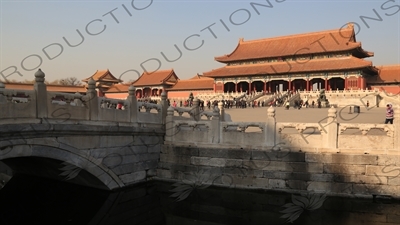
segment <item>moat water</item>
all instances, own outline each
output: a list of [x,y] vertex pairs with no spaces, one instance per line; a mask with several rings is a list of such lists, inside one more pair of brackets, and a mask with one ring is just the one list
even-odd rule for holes
[[[201,186],[195,189],[188,189],[189,185],[155,181],[141,184],[115,192],[109,192],[80,186],[58,181],[54,181],[36,177],[23,175],[15,175],[0,192],[0,224],[99,224],[110,225],[135,224],[142,225],[146,224],[165,225],[188,224],[192,225],[243,224],[286,224],[290,217],[295,224],[333,224],[337,225],[350,224],[380,224],[400,224],[400,202],[389,197],[381,197],[368,199],[329,197],[313,195],[304,197],[276,191],[246,190]],[[182,200],[178,202],[176,197],[171,197],[172,193]],[[304,203],[306,198],[310,201],[308,205]],[[170,191],[175,188],[179,189],[175,192]]]

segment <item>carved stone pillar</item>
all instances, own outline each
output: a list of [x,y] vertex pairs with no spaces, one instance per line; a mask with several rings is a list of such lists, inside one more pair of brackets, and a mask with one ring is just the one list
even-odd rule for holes
[[266,126],[264,129],[265,141],[266,146],[270,147],[275,146],[276,135],[277,133],[276,127],[275,108],[274,108],[271,106],[270,106],[267,111],[267,117]]
[[128,92],[129,94],[127,99],[129,103],[130,115],[130,122],[138,122],[138,112],[137,99],[135,94],[136,92],[136,88],[132,85],[131,85],[128,90]]
[[162,119],[164,125],[166,121],[166,119],[168,106],[167,95],[167,94],[164,90],[161,94],[161,98],[162,114]]
[[222,102],[219,102],[218,105],[218,107],[220,115],[220,121],[224,122],[225,120],[225,116],[224,107]]
[[48,117],[48,113],[47,102],[48,101],[47,96],[47,88],[45,82],[44,84],[45,79],[45,75],[40,68],[35,74],[35,79],[34,88],[36,95],[36,112],[37,118],[46,118]]
[[[337,114],[337,110],[332,106],[328,111],[328,116],[326,125],[322,128],[322,132],[326,132],[327,133],[323,134],[325,137],[325,147],[329,149],[334,149],[335,151],[338,147],[338,131]],[[324,124],[320,124],[321,126]]]
[[169,144],[173,143],[174,134],[175,130],[175,127],[173,125],[173,120],[174,110],[171,106],[167,109],[167,113],[165,127],[166,130],[165,135],[165,141],[171,143]]

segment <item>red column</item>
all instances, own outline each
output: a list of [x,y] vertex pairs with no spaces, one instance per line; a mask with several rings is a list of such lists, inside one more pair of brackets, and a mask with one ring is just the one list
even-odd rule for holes
[[293,88],[291,86],[292,82],[290,79],[288,82],[288,90],[291,90]]
[[347,90],[348,86],[347,82],[348,83],[347,77],[345,77],[344,82],[344,90]]
[[224,83],[222,83],[222,87],[221,90],[222,88],[222,93],[224,93]]
[[216,93],[216,85],[215,81],[213,85],[214,93]]
[[237,85],[239,84],[235,83],[235,92],[239,91],[237,89]]
[[327,80],[327,89],[325,90],[331,90],[330,82],[331,81]]
[[306,81],[306,91],[310,91],[310,83],[308,78]]
[[270,94],[272,90],[271,89],[271,81],[269,81],[268,84],[268,90]]
[[266,92],[266,81],[264,81],[264,86],[263,91],[265,95]]
[[359,88],[361,89],[365,89],[365,85],[366,87],[365,82],[365,78],[364,77],[360,77],[358,78],[359,84]]
[[328,80],[326,77],[325,80],[324,89],[327,90],[328,86]]
[[251,81],[249,81],[249,89],[248,93],[249,95],[252,91],[251,86]]

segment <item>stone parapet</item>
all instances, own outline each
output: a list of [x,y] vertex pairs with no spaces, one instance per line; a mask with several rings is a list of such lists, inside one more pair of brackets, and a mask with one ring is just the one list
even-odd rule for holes
[[[245,147],[250,146],[264,148],[270,148],[283,149],[287,147],[297,148],[307,152],[345,152],[349,151],[358,152],[369,154],[383,152],[387,154],[392,154],[399,150],[399,141],[397,129],[400,120],[395,119],[395,124],[372,124],[352,123],[340,124],[337,120],[337,110],[333,107],[329,108],[326,120],[318,123],[288,123],[276,122],[275,115],[275,108],[269,107],[266,113],[266,120],[262,122],[234,122],[226,120],[227,116],[221,119],[224,112],[222,104],[218,105],[218,111],[213,114],[207,114],[200,112],[200,115],[207,115],[206,119],[195,117],[194,113],[199,111],[195,109],[186,109],[193,119],[188,119],[182,120],[171,117],[166,125],[166,130],[170,131],[170,135],[167,140],[166,144],[171,143],[177,143],[179,144],[190,143],[194,145],[215,144],[222,146],[236,146]],[[176,108],[171,110],[185,113]]]
[[16,90],[9,90],[4,88],[4,84],[0,83],[0,124],[5,124],[12,120],[32,118],[43,119],[41,118],[58,119],[63,121],[70,120],[93,121],[105,121],[128,122],[162,124],[166,113],[166,102],[165,98],[160,104],[155,104],[144,102],[138,102],[135,95],[135,89],[132,85],[129,89],[129,95],[126,100],[116,99],[110,99],[102,97],[98,97],[94,81],[89,79],[87,93],[84,96],[78,93],[74,94],[55,92],[49,92],[44,82],[45,78],[45,74],[39,69],[35,74],[34,91]]

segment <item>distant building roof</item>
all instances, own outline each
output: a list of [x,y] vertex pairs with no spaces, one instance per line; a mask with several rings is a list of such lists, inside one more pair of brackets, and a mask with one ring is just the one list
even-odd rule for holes
[[217,78],[218,77],[240,76],[251,75],[266,75],[283,74],[305,72],[330,71],[336,71],[354,69],[367,69],[375,71],[374,67],[372,67],[372,62],[350,56],[351,57],[335,58],[330,58],[315,60],[311,60],[305,63],[299,63],[295,61],[282,62],[278,62],[265,64],[252,64],[232,66],[227,66],[207,72],[203,73],[204,76]]
[[136,87],[150,86],[161,85],[175,85],[175,84],[179,79],[172,68],[168,70],[161,70],[151,73],[143,73],[137,80],[132,83]]
[[87,83],[90,79],[90,78],[94,78],[92,79],[97,82],[100,81],[105,82],[118,83],[122,81],[114,77],[108,69],[106,70],[98,70],[91,76],[87,78],[82,80],[82,81]]
[[173,86],[174,87],[167,89],[171,91],[178,90],[209,90],[207,89],[213,90],[214,79],[213,78],[205,77],[201,75],[197,75],[187,80],[180,80]]
[[368,78],[368,83],[370,84],[374,84],[393,83],[400,83],[400,64],[396,64],[398,65],[386,65],[378,66],[379,73],[378,76],[372,77],[369,80]]
[[[74,93],[78,92],[81,93],[85,93],[87,90],[85,86],[72,86],[54,85],[46,85],[47,89],[47,91],[56,92],[70,93]],[[5,83],[5,87],[6,89],[25,90],[33,90],[33,84],[13,83]]]
[[338,52],[351,50],[355,50],[357,57],[363,58],[373,56],[373,53],[365,51],[361,48],[361,43],[357,42],[355,37],[354,26],[353,24],[349,23],[347,27],[339,29],[330,30],[285,36],[272,38],[268,38],[248,41],[245,41],[241,38],[235,50],[231,54],[215,57],[215,60],[223,63],[246,60],[253,59],[259,59],[277,57],[301,55],[330,52]]
[[109,86],[111,87],[103,92],[106,93],[117,93],[126,92],[127,94],[129,87],[132,85],[130,84],[115,84],[111,86]]

